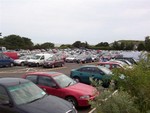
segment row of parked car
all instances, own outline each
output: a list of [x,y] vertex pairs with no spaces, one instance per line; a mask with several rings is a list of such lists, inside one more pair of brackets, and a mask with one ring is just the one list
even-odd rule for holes
[[[70,77],[64,74],[56,72],[35,72],[27,73],[20,78],[1,78],[0,81],[0,109],[2,113],[35,113],[46,113],[50,112],[55,113],[77,113],[75,107],[84,106],[89,106],[89,100],[92,101],[97,97],[100,93],[96,88],[90,85],[91,83],[90,78],[94,79],[95,80],[101,80],[102,82],[102,86],[107,87],[109,87],[112,75],[112,71],[106,66],[99,66],[100,61],[97,65],[84,65],[75,69],[72,69],[70,73]],[[123,61],[115,60],[111,60],[104,63],[106,63],[110,62],[111,65],[113,62],[118,64],[122,62]],[[128,64],[128,66],[132,66],[130,65]],[[119,67],[115,67],[113,68],[117,68]],[[59,105],[59,110],[58,108]]]
[[[23,65],[34,66],[53,67],[58,66],[63,66],[65,62],[72,63],[88,63],[103,60],[103,61],[107,61],[111,59],[112,58],[116,58],[124,56],[125,52],[119,51],[102,51],[83,49],[66,49],[60,50],[55,49],[55,50],[41,50],[30,51],[24,50],[13,52],[9,52],[1,53],[2,54],[8,57],[0,57],[0,59],[7,59],[7,64],[5,64],[3,60],[3,62],[0,61],[0,66],[9,66],[18,65],[25,66]],[[140,52],[136,52],[136,56],[140,55]],[[133,53],[131,52],[127,52],[127,54],[129,53]],[[9,59],[10,57],[11,59],[11,60]],[[13,58],[14,62],[12,60]],[[7,53],[7,55],[5,54]],[[133,54],[135,54],[134,52]],[[1,54],[0,56],[2,56]],[[17,55],[19,56],[16,56]]]
[[[114,59],[107,58],[101,57],[100,61],[95,64],[97,65],[84,65],[75,69],[70,70],[70,77],[64,74],[56,72],[37,72],[27,73],[24,75],[22,75],[22,79],[20,78],[1,78],[0,81],[0,109],[2,113],[14,113],[42,113],[46,113],[50,112],[55,113],[77,113],[76,108],[80,106],[89,106],[89,100],[92,101],[101,93],[93,86],[91,86],[91,82],[90,77],[94,80],[101,80],[102,82],[102,86],[105,87],[109,87],[111,80],[111,79],[113,75],[111,69],[117,68],[121,68],[121,66],[125,69],[127,69],[123,67],[131,67],[137,62],[131,62],[131,58],[127,58],[123,57],[119,59]],[[30,66],[35,65],[37,66],[36,58],[42,60],[46,58],[51,60],[55,54],[37,54],[33,57],[36,59],[30,59],[26,62],[28,66],[30,63],[31,65]],[[43,67],[43,63],[39,64],[38,66],[42,64]],[[126,66],[122,65],[125,64]],[[42,56],[45,55],[45,57]]]

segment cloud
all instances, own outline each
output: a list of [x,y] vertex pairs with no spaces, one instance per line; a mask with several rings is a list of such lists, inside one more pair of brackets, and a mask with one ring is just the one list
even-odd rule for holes
[[105,41],[108,42],[112,42],[116,40],[119,40],[124,37],[130,39],[132,37],[137,39],[144,40],[144,36],[150,34],[149,28],[150,30],[149,22],[150,24],[150,6],[149,8],[150,0],[1,0],[2,17],[1,19],[2,29],[3,35],[17,34],[23,36],[33,39],[31,40],[36,43],[40,43],[49,41],[55,43],[72,43],[77,40],[86,41],[90,43],[94,44]]

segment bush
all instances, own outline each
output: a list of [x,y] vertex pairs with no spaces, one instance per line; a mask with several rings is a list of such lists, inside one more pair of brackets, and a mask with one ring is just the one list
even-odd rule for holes
[[[119,89],[123,89],[123,90],[128,92],[131,96],[135,98],[134,102],[138,107],[141,113],[147,113],[150,109],[150,78],[150,55],[148,54],[147,53],[146,57],[141,57],[143,58],[139,61],[138,65],[135,65],[133,69],[130,69],[122,71],[119,72],[118,70],[116,71],[117,70],[114,71],[115,77],[114,77],[117,82],[117,88]],[[122,74],[126,76],[124,80],[119,79],[118,75]]]
[[[96,107],[96,109],[95,113],[150,113],[150,54],[147,54],[142,57],[141,58],[137,65],[133,65],[135,66],[131,69],[125,70],[113,70],[113,81],[117,81],[115,89],[116,88],[118,89],[118,93],[107,100],[106,102],[104,101],[103,100],[109,96],[112,92],[112,88],[110,84],[110,88],[101,92],[100,96],[97,97],[95,102],[91,102],[92,106],[92,107]],[[123,79],[120,78],[120,75],[125,75],[125,78]],[[96,84],[99,85],[101,84]],[[98,85],[97,88],[99,87]]]
[[[91,102],[92,106],[92,107],[96,107],[96,109],[95,113],[140,113],[138,109],[135,107],[134,102],[134,98],[131,97],[127,92],[119,91],[119,92],[115,94],[110,97],[109,97],[112,93],[111,91],[107,90],[108,91],[104,91],[96,100],[96,102]],[[109,99],[106,99],[107,98]]]

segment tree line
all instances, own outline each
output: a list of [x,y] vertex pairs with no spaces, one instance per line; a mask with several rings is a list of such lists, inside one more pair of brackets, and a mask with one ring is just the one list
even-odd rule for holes
[[[150,37],[148,36],[146,36],[144,41],[122,40],[118,41],[114,41],[114,42],[110,44],[107,42],[99,42],[98,44],[94,45],[87,44],[89,43],[87,42],[76,41],[72,44],[62,44],[59,48],[65,49],[66,48],[75,48],[92,49],[109,50],[138,50],[140,51],[145,50],[150,51]],[[40,44],[34,44],[31,40],[31,39],[26,37],[22,37],[18,35],[11,35],[0,38],[0,46],[3,46],[7,48],[8,49],[14,49],[12,50],[21,49],[31,49],[29,50],[36,49],[49,49],[56,48],[54,43],[48,42],[47,42]]]

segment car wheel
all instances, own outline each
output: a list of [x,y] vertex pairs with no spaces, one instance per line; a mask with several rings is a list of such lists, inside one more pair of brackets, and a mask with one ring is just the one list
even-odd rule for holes
[[39,67],[39,63],[37,63],[36,66]]
[[13,67],[15,65],[12,63],[10,63],[10,67]]
[[64,64],[62,62],[61,67],[64,67]]
[[55,68],[55,65],[53,63],[52,68]]
[[70,97],[66,97],[66,100],[71,103],[76,107],[78,106],[77,100],[73,97],[69,96]]
[[24,66],[25,65],[24,62],[21,62],[21,66]]
[[73,79],[78,82],[80,82],[80,78],[78,77],[74,77]]

